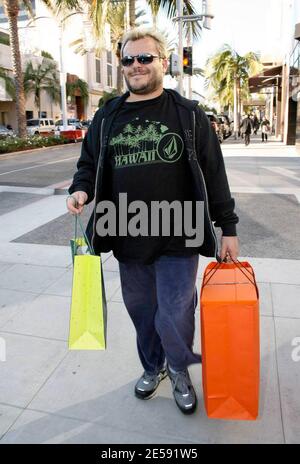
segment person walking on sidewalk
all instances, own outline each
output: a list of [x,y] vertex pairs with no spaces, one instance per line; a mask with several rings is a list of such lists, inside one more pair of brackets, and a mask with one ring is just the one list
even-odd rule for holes
[[[174,91],[163,87],[163,78],[168,66],[166,43],[162,35],[153,30],[133,29],[126,34],[122,41],[121,54],[122,71],[129,91],[107,102],[103,108],[97,111],[82,144],[82,150],[67,201],[68,210],[73,214],[81,214],[85,205],[95,199],[95,208],[87,227],[87,236],[91,238],[95,254],[112,250],[119,263],[122,294],[125,305],[136,330],[138,355],[144,371],[134,388],[136,397],[143,400],[151,398],[155,393],[161,380],[168,376],[171,382],[175,403],[184,414],[192,414],[196,409],[197,399],[188,370],[189,365],[201,362],[201,356],[193,351],[197,298],[196,283],[199,255],[216,257],[219,261],[237,259],[239,249],[236,227],[238,218],[234,211],[235,204],[230,192],[219,142],[205,114],[196,102],[184,98]],[[99,235],[100,203],[104,200],[111,200],[116,208],[118,219],[121,209],[118,202],[122,194],[126,194],[129,202],[143,201],[147,205],[155,201],[166,202],[193,200],[204,202],[204,242],[192,247],[186,247],[184,232],[179,237],[174,233],[175,221],[173,217],[170,221],[172,233],[166,236],[161,233],[157,236],[133,236],[119,233],[114,236]],[[214,226],[222,228],[221,249],[219,253]],[[132,215],[128,213],[127,224]]]
[[250,138],[253,128],[253,123],[250,117],[250,115],[247,115],[243,120],[240,126],[241,132],[244,134],[245,144],[247,147],[250,143]]
[[258,118],[256,114],[254,112],[253,121],[253,129],[254,135],[257,135],[257,131],[258,131],[260,127],[260,123]]
[[265,116],[263,119],[261,123],[262,142],[263,143],[268,141],[268,135],[270,132],[270,123]]

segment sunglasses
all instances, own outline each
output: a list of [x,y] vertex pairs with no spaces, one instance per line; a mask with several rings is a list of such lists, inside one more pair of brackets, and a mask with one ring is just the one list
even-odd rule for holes
[[131,66],[134,62],[136,57],[138,63],[143,64],[147,64],[145,65],[152,63],[154,58],[160,58],[160,56],[158,55],[153,55],[149,53],[145,53],[141,54],[132,56],[134,55],[132,55],[124,56],[121,60],[122,65],[126,67]]

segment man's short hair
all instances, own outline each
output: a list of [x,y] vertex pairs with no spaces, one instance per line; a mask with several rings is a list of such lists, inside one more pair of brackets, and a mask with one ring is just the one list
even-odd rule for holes
[[123,51],[126,45],[130,41],[134,41],[142,39],[149,37],[155,41],[157,45],[158,52],[161,58],[167,58],[168,56],[167,45],[166,40],[163,34],[152,28],[135,28],[130,30],[123,36],[122,41],[121,54],[121,58],[123,55]]

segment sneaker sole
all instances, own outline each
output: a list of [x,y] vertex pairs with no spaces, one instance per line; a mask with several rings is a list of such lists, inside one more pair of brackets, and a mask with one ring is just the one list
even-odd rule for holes
[[138,392],[136,391],[135,390],[135,395],[138,399],[143,400],[149,400],[151,399],[155,396],[156,392],[156,388],[153,392],[148,395],[144,396]]
[[[173,393],[173,397],[176,404],[176,405],[181,412],[186,415],[190,415],[194,413],[196,411],[198,402],[197,400],[197,396],[196,399],[195,403],[191,408],[187,409],[183,408],[182,407],[177,401],[175,397],[174,392]],[[169,377],[172,388],[173,391],[173,385],[171,377],[167,372],[168,377]],[[202,355],[201,357],[201,364],[202,362]]]
[[175,399],[175,402],[179,410],[185,415],[190,415],[194,413],[196,411],[197,407],[197,400],[194,406],[188,409],[185,409],[180,406],[176,401]]
[[155,396],[157,389],[162,381],[163,380],[167,377],[167,373],[166,370],[159,382],[155,390],[150,393],[145,395],[137,390],[135,390],[135,396],[139,399],[143,400],[147,400],[152,398]]

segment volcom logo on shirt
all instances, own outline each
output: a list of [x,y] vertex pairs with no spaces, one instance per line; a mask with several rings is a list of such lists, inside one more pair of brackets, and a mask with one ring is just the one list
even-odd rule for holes
[[181,156],[183,149],[183,142],[181,138],[178,134],[174,133],[169,133],[162,136],[158,143],[157,147],[157,151],[158,155],[163,161],[168,162],[174,162],[178,160]]
[[144,165],[162,162],[173,163],[179,160],[182,154],[184,145],[181,137],[176,133],[170,132],[168,127],[159,122],[146,120],[144,124],[138,124],[139,118],[136,118],[133,123],[128,124],[123,128],[122,132],[115,136],[110,141],[110,146],[114,148],[115,167],[117,168],[135,165]]

